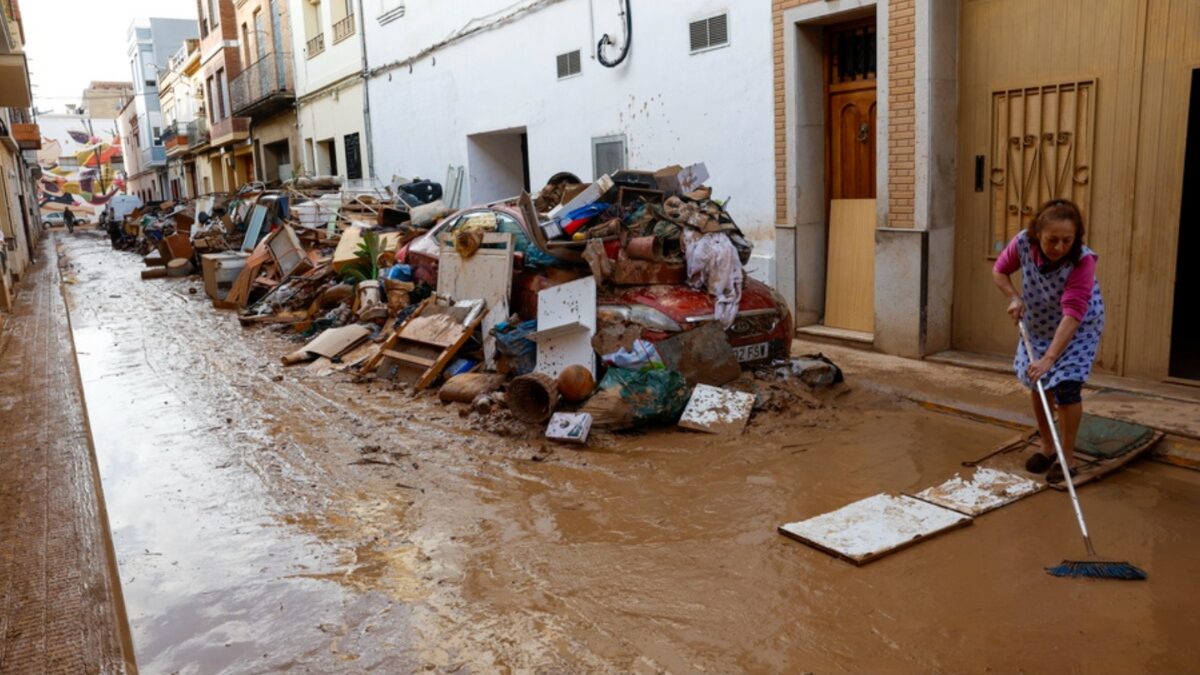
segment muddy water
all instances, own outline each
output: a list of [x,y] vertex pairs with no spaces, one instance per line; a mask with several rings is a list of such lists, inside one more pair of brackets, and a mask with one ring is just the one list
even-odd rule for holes
[[600,438],[586,451],[549,446],[519,427],[494,430],[430,399],[278,365],[278,356],[294,348],[283,333],[241,328],[229,314],[211,310],[197,281],[138,280],[140,261],[85,236],[71,239],[68,249],[78,280],[68,292],[137,654],[146,672],[364,671],[527,672],[1071,671],[1122,672],[1177,670],[1200,663],[1195,599],[1200,591],[1200,474],[1143,462],[1082,493],[1103,552],[1130,558],[1151,571],[1150,584],[1079,583],[1050,578],[1040,567],[1081,552],[1067,502],[1058,492],[1041,494],[981,518],[971,526],[858,569],[777,535],[775,527],[881,491],[918,490],[953,475],[960,461],[982,454],[1010,431],[924,410],[872,390],[864,374],[849,373],[857,388],[828,408],[756,417],[746,435],[733,440],[667,431]]

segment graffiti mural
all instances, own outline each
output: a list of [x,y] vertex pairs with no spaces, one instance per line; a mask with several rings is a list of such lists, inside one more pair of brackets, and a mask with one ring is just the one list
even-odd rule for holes
[[38,201],[43,213],[71,208],[77,215],[98,214],[114,195],[124,193],[126,185],[124,174],[113,166],[123,166],[120,138],[113,134],[107,141],[83,131],[68,130],[69,139],[43,138],[42,148],[38,153],[38,162],[42,170],[38,185]]

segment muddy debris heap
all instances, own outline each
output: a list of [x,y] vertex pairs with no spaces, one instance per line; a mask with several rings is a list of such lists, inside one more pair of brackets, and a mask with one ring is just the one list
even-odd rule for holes
[[281,361],[319,377],[336,373],[421,394],[437,386],[441,401],[463,405],[460,413],[499,433],[537,433],[564,443],[585,444],[592,429],[621,430],[660,424],[718,434],[741,433],[756,412],[822,407],[843,382],[840,369],[822,355],[791,356],[793,319],[779,293],[744,273],[752,248],[721,201],[714,198],[704,163],[647,171],[621,171],[588,184],[569,173],[556,174],[535,197],[525,193],[504,202],[461,208],[434,181],[397,179],[381,192],[350,191],[335,177],[301,177],[275,186],[248,182],[234,194],[211,194],[188,201],[152,203],[107,226],[112,246],[144,256],[143,280],[200,276],[215,308],[235,311],[244,326],[272,325],[297,344]]

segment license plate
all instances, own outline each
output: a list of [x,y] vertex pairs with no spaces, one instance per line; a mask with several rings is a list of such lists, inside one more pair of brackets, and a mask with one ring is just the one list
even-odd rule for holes
[[762,342],[753,344],[734,347],[734,352],[736,357],[739,362],[746,362],[764,359],[768,356],[768,342]]

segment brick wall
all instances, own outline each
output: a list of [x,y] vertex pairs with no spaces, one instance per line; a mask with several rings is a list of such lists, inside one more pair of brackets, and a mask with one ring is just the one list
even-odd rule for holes
[[[888,225],[892,227],[913,227],[914,165],[914,144],[915,0],[879,0],[888,3],[888,63],[889,97],[888,103],[889,165],[879,169],[888,171]],[[783,13],[804,3],[822,0],[773,0],[772,22],[775,138],[776,220],[781,223],[787,219],[787,175],[786,117]]]
[[915,0],[891,0],[888,9],[888,68],[889,90],[888,104],[889,152],[887,221],[888,227],[913,227],[915,151],[915,108],[914,97],[915,51]]
[[772,0],[773,79],[774,83],[776,215],[776,222],[781,223],[785,222],[787,217],[787,203],[786,184],[787,166],[786,129],[786,98],[783,37],[784,39],[783,15],[785,11],[809,2],[821,0]]

